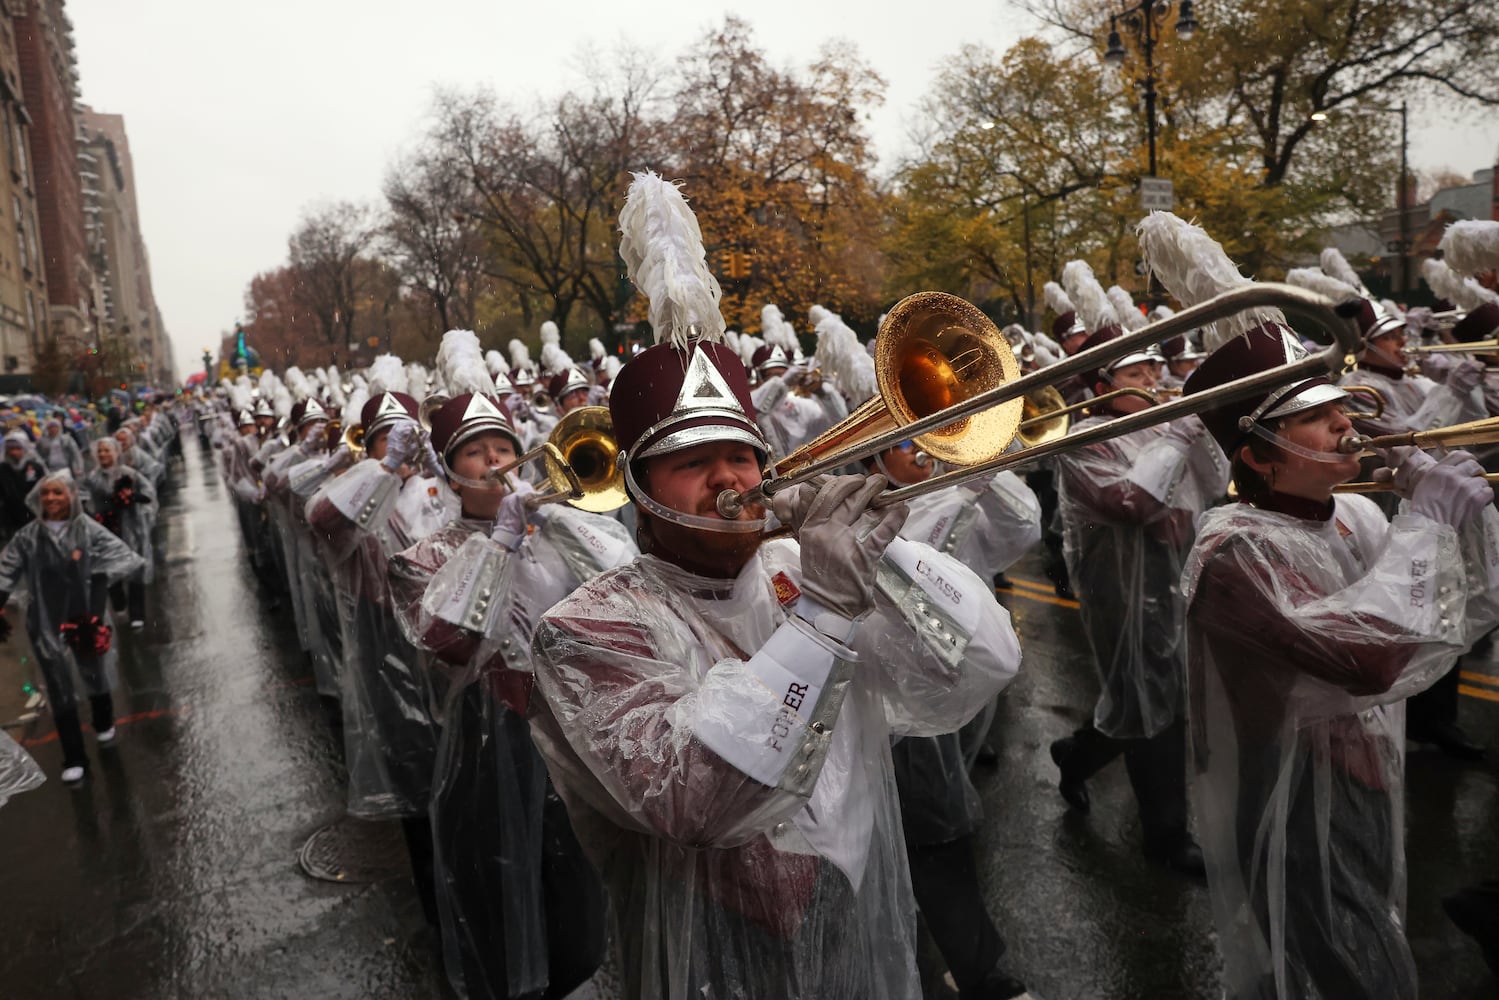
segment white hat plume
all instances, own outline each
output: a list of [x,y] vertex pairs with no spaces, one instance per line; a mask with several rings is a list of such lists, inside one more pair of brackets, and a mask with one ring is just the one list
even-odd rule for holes
[[650,171],[635,173],[619,221],[622,237],[619,251],[632,281],[649,302],[649,318],[657,343],[669,343],[682,352],[694,338],[721,343],[727,325],[719,311],[721,287],[709,270],[699,224],[678,187]]

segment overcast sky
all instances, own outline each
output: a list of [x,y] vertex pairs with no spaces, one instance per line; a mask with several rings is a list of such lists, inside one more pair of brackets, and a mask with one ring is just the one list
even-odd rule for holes
[[[887,103],[870,121],[878,149],[887,164],[905,149],[906,124],[944,59],[971,40],[1004,49],[1033,26],[1002,0],[933,0],[891,7],[820,0],[761,0],[737,7],[705,3],[646,4],[581,0],[519,3],[496,0],[264,0],[244,4],[207,0],[71,0],[83,97],[95,110],[124,114],[134,162],[142,224],[152,263],[154,288],[183,376],[200,367],[200,353],[242,314],[244,288],[254,274],[284,262],[287,238],[304,206],[324,199],[376,199],[386,164],[418,131],[435,87],[486,83],[517,100],[560,93],[574,81],[577,55],[586,42],[605,49],[625,37],[668,60],[729,11],[738,11],[754,25],[758,42],[776,62],[802,64],[830,37],[847,37],[888,81]],[[1413,127],[1411,162],[1417,168],[1448,166],[1466,174],[1493,163],[1499,151],[1499,115],[1490,112]],[[650,6],[662,12],[649,20],[640,13]],[[1392,118],[1392,141],[1398,142],[1398,122]]]

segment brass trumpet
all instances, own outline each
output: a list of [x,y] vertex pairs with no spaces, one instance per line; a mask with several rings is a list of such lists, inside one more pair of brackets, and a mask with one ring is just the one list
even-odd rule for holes
[[[1339,450],[1346,454],[1357,454],[1369,449],[1411,446],[1423,449],[1436,447],[1449,448],[1499,443],[1499,416],[1423,431],[1408,432],[1374,437],[1348,436],[1339,444]],[[1393,483],[1361,481],[1342,484],[1333,489],[1333,493],[1369,493],[1393,491]],[[1499,473],[1485,473],[1480,477],[1491,483],[1499,483]]]
[[[1307,289],[1265,282],[1236,289],[1020,378],[1011,348],[991,322],[968,302],[938,293],[921,293],[901,301],[890,313],[876,340],[876,370],[881,393],[843,422],[778,466],[775,474],[750,490],[721,492],[716,505],[721,516],[735,519],[747,504],[763,504],[776,493],[910,439],[938,459],[964,467],[914,485],[883,492],[870,506],[881,507],[1184,416],[1192,415],[1302,379],[1331,372],[1340,374],[1352,368],[1363,342],[1351,319],[1357,312],[1358,302],[1336,302]],[[1276,307],[1332,330],[1337,342],[1320,353],[1005,455],[1019,425],[1024,396],[1081,374],[1096,371],[1124,355],[1248,309]]]
[[343,436],[344,443],[356,457],[362,457],[365,450],[365,432],[362,423],[355,423],[344,429]]

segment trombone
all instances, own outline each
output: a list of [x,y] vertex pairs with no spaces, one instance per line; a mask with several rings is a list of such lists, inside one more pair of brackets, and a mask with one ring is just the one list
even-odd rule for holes
[[[1371,437],[1352,435],[1345,437],[1338,447],[1345,454],[1359,454],[1367,450],[1407,446],[1423,449],[1436,447],[1451,448],[1499,443],[1499,417],[1491,417],[1439,428]],[[1342,484],[1333,488],[1333,493],[1368,493],[1393,491],[1393,483],[1362,481]],[[1499,483],[1499,473],[1486,473],[1479,477],[1490,483]]]
[[1499,339],[1492,338],[1478,341],[1408,346],[1403,349],[1405,354],[1410,355],[1439,354],[1444,353],[1492,353],[1499,349]]
[[623,470],[617,463],[618,450],[608,409],[600,406],[576,408],[561,419],[542,444],[502,467],[490,470],[484,476],[485,483],[508,482],[508,473],[532,461],[541,459],[549,491],[527,498],[527,506],[533,508],[552,503],[564,502],[578,509],[594,513],[605,513],[623,506],[627,499]]
[[[845,421],[783,462],[792,466],[746,491],[725,490],[718,498],[717,509],[724,518],[736,518],[747,504],[762,504],[777,493],[910,439],[936,458],[967,467],[880,494],[870,506],[884,506],[1161,423],[1257,395],[1299,379],[1351,370],[1363,343],[1351,319],[1359,311],[1358,299],[1340,303],[1308,290],[1283,284],[1263,283],[1238,288],[1020,378],[1011,348],[987,317],[963,300],[930,291],[906,298],[892,309],[876,341],[876,373],[881,393]],[[1054,383],[1100,368],[1117,357],[1248,309],[1279,308],[1332,330],[1337,342],[1317,354],[1058,438],[1005,455],[1018,427],[1024,396]],[[851,434],[846,426],[856,423],[871,408],[883,415],[885,426],[869,433]],[[972,325],[962,329],[963,318],[972,318]]]
[[1115,398],[1130,397],[1144,399],[1150,406],[1163,403],[1165,390],[1152,390],[1136,387],[1124,387],[1069,405],[1054,387],[1047,386],[1024,397],[1021,421],[1016,435],[1023,445],[1028,448],[1066,435],[1070,426],[1072,413],[1088,410]]

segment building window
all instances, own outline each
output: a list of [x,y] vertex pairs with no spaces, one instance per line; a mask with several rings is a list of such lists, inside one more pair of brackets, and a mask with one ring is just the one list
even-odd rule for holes
[[31,266],[27,243],[27,230],[22,202],[17,195],[12,195],[16,232],[20,261],[23,270],[29,270]]
[[26,294],[27,322],[28,328],[32,334],[33,342],[36,343],[36,334],[39,333],[35,305],[34,294],[31,289],[27,289]]

